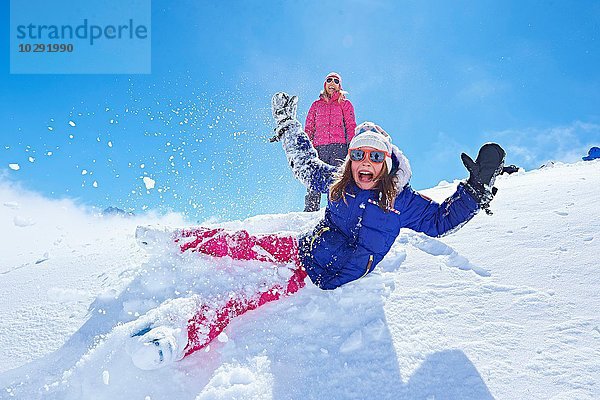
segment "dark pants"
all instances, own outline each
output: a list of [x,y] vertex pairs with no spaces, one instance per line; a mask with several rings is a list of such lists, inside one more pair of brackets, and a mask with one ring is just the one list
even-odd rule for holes
[[[319,159],[328,164],[335,166],[340,166],[346,157],[348,152],[348,144],[334,143],[320,146],[315,146]],[[321,193],[312,191],[308,189],[305,199],[305,206],[304,211],[307,212],[317,211],[320,207]]]

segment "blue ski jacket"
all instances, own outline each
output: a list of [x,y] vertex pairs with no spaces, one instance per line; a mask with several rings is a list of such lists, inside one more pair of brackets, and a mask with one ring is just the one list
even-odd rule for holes
[[[388,252],[402,228],[408,228],[435,237],[443,235],[459,228],[479,211],[479,203],[465,190],[463,182],[459,185],[455,193],[440,204],[415,192],[409,185],[411,170],[407,159],[397,147],[393,146],[393,163],[398,179],[400,191],[391,210],[383,210],[378,204],[379,194],[377,190],[364,190],[353,184],[346,188],[345,200],[329,201],[323,218],[312,231],[301,235],[299,239],[299,252],[300,260],[312,282],[322,289],[334,289],[349,282],[362,278],[372,271]],[[319,160],[315,151],[298,121],[290,121],[281,141],[289,163],[296,177],[306,186],[315,191],[327,192],[337,169]]]

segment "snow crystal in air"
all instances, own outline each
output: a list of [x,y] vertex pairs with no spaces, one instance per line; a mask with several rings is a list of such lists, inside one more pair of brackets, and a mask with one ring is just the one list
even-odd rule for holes
[[26,227],[34,225],[35,223],[32,219],[28,217],[16,216],[13,219],[13,221],[14,225],[18,227]]
[[217,340],[222,343],[224,343],[228,342],[229,339],[227,334],[225,332],[221,332],[217,337]]
[[13,209],[18,209],[19,207],[19,203],[15,202],[6,202],[5,201],[4,206]]
[[71,121],[69,121],[69,125],[73,127],[77,126],[76,125],[75,122]]
[[155,180],[154,180],[149,177],[143,177],[143,181],[145,185],[147,190],[153,189],[155,186]]
[[10,169],[17,171],[20,169],[20,165],[16,163],[12,163],[8,165]]
[[112,141],[108,141],[107,146],[108,144],[108,147],[112,148],[113,146]]
[[92,185],[95,189],[96,187],[97,189],[98,185],[97,181],[94,181]]
[[89,172],[85,169],[83,169],[81,172],[82,175],[85,175]]
[[35,161],[35,158],[30,156],[29,158],[28,156],[28,161],[32,163]]

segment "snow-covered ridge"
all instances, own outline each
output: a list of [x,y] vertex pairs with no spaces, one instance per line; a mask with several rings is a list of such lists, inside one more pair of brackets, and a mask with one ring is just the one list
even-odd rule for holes
[[[0,220],[2,224],[0,263],[0,346],[1,355],[0,398],[101,399],[131,398],[152,399],[310,399],[314,398],[443,399],[600,399],[600,335],[598,262],[600,214],[595,204],[600,195],[600,161],[560,165],[498,178],[499,193],[492,204],[493,216],[480,215],[454,234],[438,240],[404,230],[375,274],[328,293],[309,285],[294,296],[267,305],[236,319],[208,349],[158,371],[136,370],[123,348],[130,333],[139,324],[191,311],[186,304],[191,292],[215,299],[251,287],[265,279],[276,279],[278,270],[263,271],[260,264],[165,252],[162,246],[146,253],[135,241],[136,226],[151,224],[154,231],[187,224],[181,217],[100,217],[83,210],[71,201],[51,201],[0,182]],[[232,229],[246,229],[253,233],[298,232],[311,228],[321,214],[291,213],[282,215],[264,215],[217,225]],[[452,192],[456,183],[443,183],[423,193],[439,201]]]

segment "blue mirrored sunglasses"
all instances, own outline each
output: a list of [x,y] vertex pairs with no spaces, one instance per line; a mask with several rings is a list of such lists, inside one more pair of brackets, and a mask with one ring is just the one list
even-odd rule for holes
[[387,152],[379,150],[371,150],[353,149],[349,150],[350,159],[354,161],[362,161],[367,154],[370,161],[374,163],[381,163],[385,161],[385,157],[390,155]]

